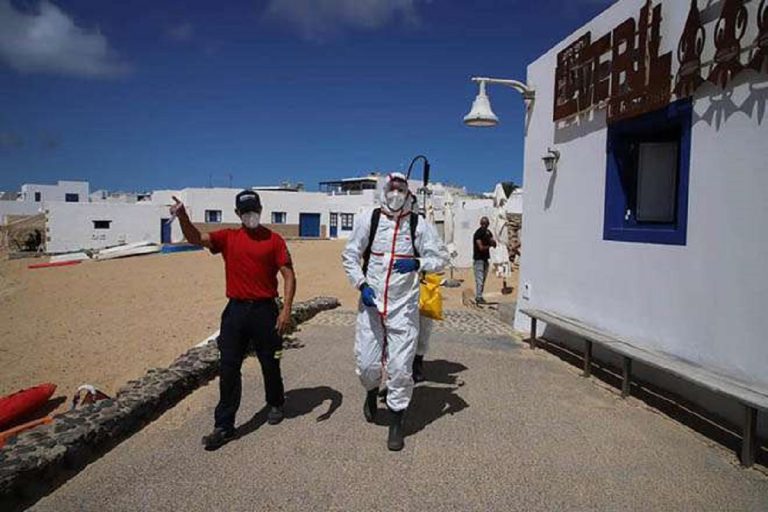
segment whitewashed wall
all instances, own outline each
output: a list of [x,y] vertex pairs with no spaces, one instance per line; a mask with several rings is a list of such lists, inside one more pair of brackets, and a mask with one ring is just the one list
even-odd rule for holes
[[467,208],[460,208],[461,202],[459,199],[456,203],[460,206],[455,210],[454,217],[454,242],[458,255],[454,261],[457,268],[464,268],[471,267],[473,263],[473,237],[475,232],[480,226],[480,219],[484,216],[490,217],[494,214],[493,203],[491,200],[472,201]]
[[28,202],[24,201],[0,201],[0,224],[8,223],[6,217],[10,215],[36,215],[42,211],[43,204],[41,203]]
[[[271,223],[272,212],[286,212],[286,224],[299,225],[299,213],[319,213],[321,217],[321,225],[326,227],[326,233],[329,233],[330,212],[355,214],[355,220],[360,212],[373,206],[374,202],[374,191],[364,191],[360,194],[344,194],[330,195],[320,192],[286,192],[258,190],[263,206],[262,219],[263,223]],[[222,214],[222,223],[240,223],[234,211],[236,194],[242,189],[212,188],[190,188],[181,190],[160,190],[152,192],[152,204],[172,205],[172,196],[176,196],[184,202],[192,220],[201,223],[205,221],[205,210],[220,210]],[[342,231],[339,216],[338,238],[347,238],[352,231]]]
[[[523,215],[526,232],[519,287],[530,286],[530,298],[519,297],[519,306],[542,308],[558,312],[633,339],[641,346],[658,349],[736,377],[768,384],[768,343],[764,343],[768,325],[765,309],[768,302],[768,237],[764,236],[768,205],[764,195],[768,189],[768,117],[766,113],[767,77],[747,71],[725,95],[712,86],[701,87],[695,97],[690,169],[687,246],[668,246],[602,240],[606,167],[606,133],[604,112],[558,133],[552,121],[556,53],[588,29],[598,38],[629,17],[637,17],[644,0],[625,0],[618,3],[529,66],[528,82],[538,91],[525,144],[525,199]],[[663,1],[662,53],[674,52],[688,12],[689,1]],[[545,173],[541,159],[549,146],[558,148],[562,154],[556,174]],[[753,42],[756,2],[748,2],[750,27],[743,41]],[[705,60],[711,58],[712,35],[715,18],[707,27],[708,40]],[[518,313],[515,327],[528,331],[528,318]],[[673,56],[673,75],[678,69]]]
[[521,214],[523,211],[523,189],[516,189],[510,196],[505,206],[507,213],[516,214]]
[[35,192],[40,192],[41,196],[41,202],[56,201],[65,201],[65,194],[72,193],[78,194],[79,198],[79,202],[89,202],[89,182],[60,180],[56,185],[32,184],[25,184],[21,186],[22,199],[27,202],[35,202]]
[[[141,203],[131,204],[109,203],[80,203],[50,202],[45,205],[47,216],[47,232],[46,253],[58,253],[89,249],[97,249],[127,243],[146,241],[161,243],[161,219],[169,217],[167,207]],[[172,241],[177,242],[183,240],[177,221],[172,224]],[[109,229],[95,229],[92,221],[111,221]]]
[[353,226],[358,221],[358,217],[378,205],[375,190],[366,190],[359,194],[339,194],[327,196],[329,212],[334,212],[339,213],[338,235],[337,238],[342,239],[348,239],[353,230],[341,230],[341,213],[354,214],[354,219]]

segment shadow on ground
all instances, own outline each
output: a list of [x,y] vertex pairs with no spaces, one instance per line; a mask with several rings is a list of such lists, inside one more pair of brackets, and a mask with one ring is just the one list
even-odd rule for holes
[[[405,422],[405,430],[406,436],[413,435],[423,430],[432,423],[447,415],[457,413],[469,407],[468,403],[456,393],[464,383],[456,375],[468,369],[464,364],[443,360],[424,361],[424,373],[426,382],[416,385]],[[389,412],[385,409],[377,415],[375,423],[380,426],[388,426],[390,422]],[[381,401],[386,402],[385,395],[381,395]]]
[[[330,402],[327,410],[315,419],[319,422],[324,421],[330,418],[341,405],[343,400],[343,395],[338,391],[327,386],[319,386],[312,388],[305,388],[290,390],[285,393],[285,406],[284,411],[286,420],[297,418],[311,413],[326,402]],[[237,428],[237,438],[241,438],[258,430],[267,420],[268,407],[265,406],[249,420]]]
[[[738,456],[741,446],[741,428],[707,410],[676,393],[633,376],[631,387],[631,395],[654,409],[732,451]],[[538,346],[572,366],[583,368],[584,354],[563,343],[542,337],[537,339]],[[622,370],[614,365],[593,357],[591,376],[616,389],[621,389],[622,381]],[[763,439],[758,439],[757,463],[768,468],[768,445]],[[681,386],[691,385],[681,380]]]

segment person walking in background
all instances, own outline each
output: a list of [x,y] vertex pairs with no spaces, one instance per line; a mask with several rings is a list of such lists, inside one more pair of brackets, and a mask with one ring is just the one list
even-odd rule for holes
[[484,287],[488,272],[490,256],[490,248],[497,245],[492,233],[489,229],[489,218],[484,216],[480,221],[480,226],[473,235],[473,265],[475,281],[475,299],[477,304],[485,304],[486,302],[483,298]]
[[[221,356],[219,385],[220,397],[214,413],[214,430],[202,440],[205,448],[211,450],[219,447],[235,437],[235,417],[240,404],[242,389],[241,367],[251,342],[255,345],[256,353],[261,366],[269,411],[267,417],[268,424],[278,424],[283,418],[284,390],[280,366],[282,351],[282,336],[290,326],[290,315],[296,287],[296,280],[291,259],[284,238],[260,224],[262,208],[259,195],[252,190],[244,190],[236,195],[235,211],[243,223],[239,229],[224,229],[203,235],[191,222],[183,204],[175,196],[171,214],[178,217],[183,233],[189,243],[207,248],[214,254],[222,254],[225,264],[227,305],[222,315],[220,333],[217,341]],[[278,311],[276,300],[278,293],[277,273],[282,275],[284,282],[284,298],[282,310]]]

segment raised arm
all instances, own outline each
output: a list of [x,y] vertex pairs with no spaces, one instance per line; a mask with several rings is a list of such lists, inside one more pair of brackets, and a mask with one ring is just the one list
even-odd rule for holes
[[170,212],[172,216],[176,216],[179,220],[182,231],[187,242],[191,244],[208,248],[211,249],[211,242],[208,234],[201,234],[199,230],[194,226],[189,217],[184,205],[177,197],[173,196],[175,204],[170,207]]

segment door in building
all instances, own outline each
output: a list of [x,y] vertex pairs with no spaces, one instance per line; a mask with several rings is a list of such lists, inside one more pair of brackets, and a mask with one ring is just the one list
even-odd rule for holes
[[320,236],[320,213],[300,213],[299,232],[300,237],[312,237],[316,238]]
[[338,213],[331,213],[330,216],[330,238],[334,239],[338,237]]
[[161,243],[171,243],[171,226],[170,219],[165,219],[161,219]]

